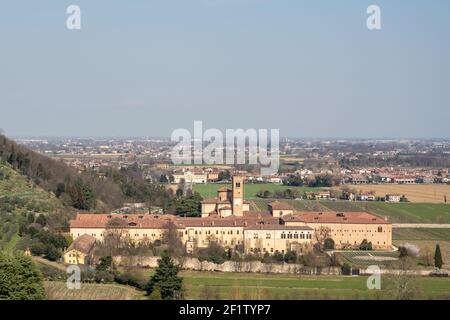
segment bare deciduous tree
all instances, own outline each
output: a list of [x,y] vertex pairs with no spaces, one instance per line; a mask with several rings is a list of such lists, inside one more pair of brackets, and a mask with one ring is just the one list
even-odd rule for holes
[[385,277],[386,287],[389,297],[398,300],[410,300],[420,298],[421,292],[420,284],[418,276],[413,274],[415,267],[415,260],[410,257],[403,257],[396,262],[392,264],[392,274]]
[[321,226],[321,227],[315,230],[315,232],[314,232],[317,243],[318,249],[322,250],[325,240],[328,238],[330,238],[330,234],[331,234],[330,228]]

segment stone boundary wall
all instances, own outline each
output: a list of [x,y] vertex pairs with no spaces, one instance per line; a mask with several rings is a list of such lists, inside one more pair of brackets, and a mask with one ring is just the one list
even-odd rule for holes
[[[217,264],[206,261],[200,261],[196,258],[183,258],[178,261],[178,259],[174,259],[176,263],[180,263],[183,270],[206,271],[228,272],[259,273],[297,274],[314,275],[320,274],[331,275],[337,275],[341,274],[341,267],[331,267],[321,268],[309,267],[299,264],[277,263],[263,263],[259,261],[247,261],[243,262],[227,261],[221,264]],[[157,268],[159,256],[149,256],[129,257],[117,256],[113,258],[116,264],[148,268]]]

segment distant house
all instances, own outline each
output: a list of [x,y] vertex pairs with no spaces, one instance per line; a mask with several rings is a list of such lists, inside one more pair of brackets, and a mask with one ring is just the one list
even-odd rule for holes
[[331,196],[330,191],[322,191],[318,192],[305,192],[306,198],[311,200],[314,199],[330,199]]
[[385,199],[386,202],[400,202],[400,201],[402,197],[401,195],[395,194],[386,194]]
[[80,264],[84,264],[89,265],[92,261],[92,253],[96,240],[93,236],[87,234],[83,234],[74,240],[72,244],[69,247],[64,254],[63,258],[65,262],[63,263],[76,265]]
[[276,184],[282,184],[282,179],[279,177],[269,177],[268,180],[268,182]]
[[289,205],[288,204],[277,201],[268,204],[268,208],[270,213],[273,217],[280,217],[288,215],[292,215],[294,213],[294,209]]
[[353,174],[349,177],[348,181],[353,184],[368,184],[369,182],[369,180],[366,176]]
[[208,174],[204,172],[200,171],[188,171],[190,170],[179,173],[174,173],[173,175],[174,179],[174,183],[179,183],[183,180],[187,183],[207,183],[208,179]]
[[416,182],[416,178],[414,177],[406,177],[402,176],[400,177],[396,177],[393,179],[394,183],[401,184],[415,184]]
[[357,201],[375,201],[376,199],[375,195],[371,194],[360,194],[356,196]]
[[342,195],[342,199],[351,201],[355,200],[355,194],[352,192],[348,191],[344,191]]

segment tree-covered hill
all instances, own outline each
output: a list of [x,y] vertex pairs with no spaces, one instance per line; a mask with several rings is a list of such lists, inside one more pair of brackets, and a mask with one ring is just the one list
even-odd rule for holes
[[19,238],[19,231],[22,220],[26,220],[29,214],[37,215],[42,214],[46,216],[52,213],[63,212],[63,206],[60,200],[52,193],[44,190],[25,177],[13,170],[9,164],[0,161],[0,249],[8,249],[14,247]]
[[102,210],[115,208],[121,205],[124,197],[121,188],[112,178],[102,179],[97,178],[95,175],[88,173],[79,174],[78,172],[61,161],[57,161],[35,152],[23,146],[18,144],[4,136],[0,135],[0,161],[9,164],[13,170],[25,176],[36,185],[48,192],[55,194],[62,202],[66,206],[81,210],[92,210],[98,208]]

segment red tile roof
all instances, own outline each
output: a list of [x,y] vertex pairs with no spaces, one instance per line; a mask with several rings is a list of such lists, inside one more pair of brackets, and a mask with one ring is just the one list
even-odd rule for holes
[[94,237],[87,234],[84,234],[79,237],[75,239],[69,247],[67,251],[73,250],[74,249],[83,253],[88,254],[89,254],[93,247],[96,241]]
[[364,224],[390,224],[390,222],[378,216],[365,212],[297,212],[296,214],[283,217],[282,218],[284,221],[312,223],[331,223]]
[[268,204],[273,210],[293,210],[293,208],[289,205],[285,203],[277,201],[275,201]]
[[105,228],[110,223],[114,223],[116,228],[127,228],[127,227],[140,229],[143,228],[165,228],[170,221],[174,221],[175,216],[171,215],[155,215],[147,214],[143,215],[133,214],[91,214],[79,213],[74,220],[70,220],[70,228]]

